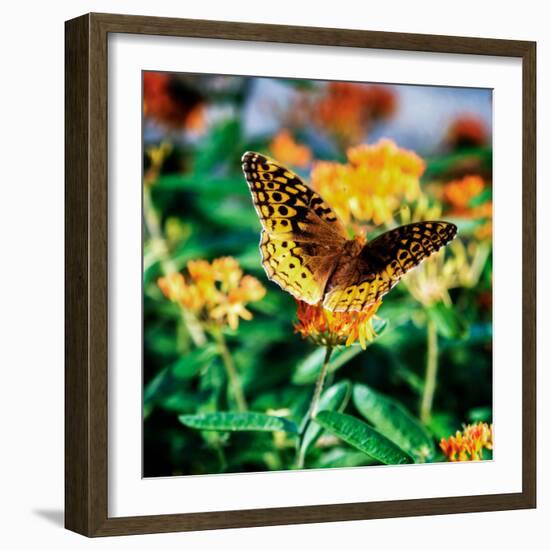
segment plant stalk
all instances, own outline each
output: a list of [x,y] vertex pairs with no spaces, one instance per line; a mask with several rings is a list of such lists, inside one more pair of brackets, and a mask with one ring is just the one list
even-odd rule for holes
[[[162,233],[160,222],[158,216],[151,199],[150,185],[144,185],[143,192],[143,203],[144,223],[150,236],[161,265],[162,272],[166,275],[177,272],[177,269],[170,257],[168,247]],[[206,337],[199,321],[191,312],[181,307],[181,315],[184,322],[195,345],[199,347],[206,343]]]
[[319,402],[324,384],[325,378],[327,373],[331,355],[333,350],[332,346],[327,346],[324,361],[319,374],[317,380],[313,397],[311,403],[309,415],[310,420],[316,417]]
[[420,410],[420,420],[426,425],[431,419],[431,413],[437,381],[438,359],[438,350],[437,327],[434,321],[430,318],[427,319],[427,357],[425,379]]
[[220,329],[212,330],[212,335],[216,341],[223,364],[226,371],[231,389],[237,408],[241,412],[245,412],[248,408],[247,404],[240,380],[233,358],[230,353],[223,335]]
[[332,346],[327,346],[324,360],[319,374],[316,383],[314,392],[307,415],[307,419],[301,431],[297,447],[296,464],[296,468],[301,469],[304,467],[305,455],[305,450],[302,445],[304,436],[311,422],[316,416],[319,403],[328,369],[333,348]]

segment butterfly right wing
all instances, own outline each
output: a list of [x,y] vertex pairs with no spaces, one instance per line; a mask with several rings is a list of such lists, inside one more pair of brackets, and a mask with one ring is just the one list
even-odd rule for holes
[[324,307],[332,311],[359,311],[366,310],[392,289],[406,273],[451,241],[456,236],[457,228],[454,224],[442,221],[427,221],[404,225],[384,233],[365,245],[355,260],[343,267],[341,272],[336,272],[330,282],[331,287],[324,298]]
[[317,304],[323,297],[325,286],[336,265],[347,237],[345,229],[334,213],[321,197],[304,183],[296,174],[281,166],[273,160],[257,153],[247,152],[242,157],[242,167],[253,198],[254,205],[263,228],[260,243],[263,265],[268,277],[295,297],[310,304]]

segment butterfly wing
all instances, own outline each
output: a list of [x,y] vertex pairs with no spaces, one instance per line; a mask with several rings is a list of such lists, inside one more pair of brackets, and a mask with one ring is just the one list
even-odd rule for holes
[[266,156],[252,152],[246,152],[242,159],[242,168],[253,198],[254,205],[263,228],[260,241],[263,265],[268,277],[297,298],[311,304],[319,302],[323,298],[325,286],[336,265],[347,237],[345,228],[325,201],[302,181],[297,175]]
[[324,299],[324,307],[333,311],[361,311],[367,309],[393,288],[405,274],[448,243],[456,236],[457,228],[454,224],[442,221],[427,221],[404,225],[384,233],[365,245],[355,260],[342,267],[340,272],[335,272],[329,283],[329,287]]

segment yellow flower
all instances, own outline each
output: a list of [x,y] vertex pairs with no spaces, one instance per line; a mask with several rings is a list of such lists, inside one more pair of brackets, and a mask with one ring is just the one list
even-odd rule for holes
[[384,139],[373,145],[364,144],[347,149],[348,164],[328,162],[315,163],[311,176],[311,184],[331,206],[346,225],[372,221],[377,225],[384,223],[388,224],[393,221],[393,215],[403,200],[412,201],[420,196],[420,178],[425,169],[425,162],[413,152],[399,147],[391,140]]
[[446,439],[442,438],[439,446],[449,461],[475,461],[483,459],[483,449],[493,450],[493,426],[486,423],[479,423],[472,425],[468,425],[464,427],[463,431],[457,431],[455,436],[451,436]]
[[371,321],[382,303],[382,299],[372,305],[367,311],[355,312],[332,312],[323,308],[322,304],[312,305],[297,300],[297,316],[298,320],[295,324],[295,330],[305,338],[308,337],[318,345],[329,346],[344,345],[349,346],[358,340],[362,348],[365,349],[368,341],[372,341],[376,335]]
[[472,241],[466,247],[460,239],[455,239],[446,249],[424,261],[422,265],[415,269],[404,278],[404,283],[413,297],[422,304],[428,307],[436,302],[441,301],[450,307],[452,303],[448,291],[454,288],[472,288],[476,286],[481,276],[482,272],[491,250],[490,243]]
[[215,260],[211,263],[201,259],[188,262],[187,269],[190,280],[186,280],[182,273],[173,273],[159,279],[157,284],[165,296],[185,309],[190,310],[204,323],[209,323],[213,322],[219,325],[227,324],[233,329],[237,329],[240,318],[247,320],[252,319],[252,314],[245,307],[248,303],[260,300],[265,296],[265,289],[257,279],[249,275],[244,276],[237,260],[231,257],[222,257]]
[[306,145],[298,144],[294,139],[289,131],[283,128],[273,139],[269,147],[273,157],[278,159],[279,162],[285,165],[300,167],[302,168],[308,166],[312,158],[311,150]]
[[[403,283],[418,302],[428,307],[439,301],[451,306],[452,302],[448,290],[455,288],[471,288],[477,285],[491,251],[491,246],[489,242],[471,242],[467,245],[458,237],[443,250],[427,259],[419,266],[407,274],[403,279]],[[400,212],[400,220],[402,224],[440,218],[442,209],[441,204],[436,202],[430,205],[426,196],[421,194],[412,213],[408,207],[403,207]]]
[[239,318],[246,320],[251,320],[253,317],[250,311],[245,308],[244,303],[240,300],[241,296],[233,290],[229,294],[226,299],[210,311],[210,317],[215,320],[225,322],[234,330],[238,328]]
[[250,311],[245,308],[245,304],[251,302],[258,301],[264,297],[266,292],[265,289],[257,279],[249,275],[245,275],[241,280],[235,283],[239,285],[233,287],[225,297],[225,294],[217,306],[210,311],[210,317],[216,320],[226,320],[228,325],[234,330],[238,329],[239,318],[250,321],[253,317]]

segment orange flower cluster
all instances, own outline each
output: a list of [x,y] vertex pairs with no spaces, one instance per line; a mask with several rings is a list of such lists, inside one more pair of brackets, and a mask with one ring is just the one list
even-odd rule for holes
[[365,349],[368,341],[372,341],[376,335],[371,321],[383,301],[379,300],[366,311],[358,312],[332,312],[323,308],[322,304],[310,305],[305,302],[297,300],[297,316],[298,320],[295,324],[295,330],[305,338],[309,337],[315,344],[331,347],[344,344],[348,346],[358,340],[362,348]]
[[420,195],[420,178],[425,169],[425,162],[413,152],[399,147],[391,140],[383,139],[373,145],[364,144],[347,149],[348,163],[322,162],[315,163],[311,176],[311,184],[334,209],[342,221],[347,225],[351,225],[355,222],[363,222],[372,221],[376,224],[391,223],[395,212],[401,204],[402,200],[412,201]]
[[493,426],[480,422],[473,425],[467,425],[462,431],[457,431],[455,436],[451,436],[446,439],[441,439],[440,443],[440,447],[449,461],[475,461],[483,459],[483,449],[493,450]]
[[451,181],[445,184],[443,194],[443,198],[451,207],[450,214],[457,216],[469,218],[484,218],[488,220],[476,230],[476,236],[481,240],[492,237],[492,201],[489,200],[477,206],[470,206],[472,199],[478,196],[485,190],[486,186],[482,177],[478,175],[468,175],[460,179]]
[[304,168],[311,162],[312,156],[311,150],[306,145],[298,144],[288,130],[283,129],[274,137],[269,147],[274,158],[284,165],[294,166]]
[[178,82],[168,73],[154,72],[145,72],[143,76],[143,103],[144,115],[154,119],[164,126],[173,129],[185,129],[193,131],[201,131],[204,126],[204,106],[199,94],[182,83]]
[[396,110],[396,98],[393,90],[385,86],[360,84],[344,82],[330,82],[327,87],[326,93],[313,107],[313,115],[318,124],[324,127],[347,143],[360,141],[370,122],[383,118],[389,117]]
[[238,328],[239,319],[252,320],[252,313],[245,307],[247,303],[257,301],[263,298],[265,294],[265,289],[257,279],[249,275],[244,275],[236,259],[229,257],[216,258],[211,264],[205,260],[197,260],[188,262],[187,269],[190,281],[186,279],[182,273],[173,273],[158,279],[158,286],[166,297],[184,308],[193,312],[200,319],[206,322],[214,322],[220,324],[227,324],[234,330]]
[[485,186],[483,178],[478,175],[468,175],[461,179],[448,182],[445,186],[443,194],[445,201],[449,203],[453,208],[453,212],[461,216],[469,211],[469,205],[471,200],[476,197],[484,190]]
[[451,124],[447,133],[447,141],[451,148],[479,146],[486,144],[488,140],[488,131],[483,121],[479,117],[472,115],[464,114],[457,117]]

